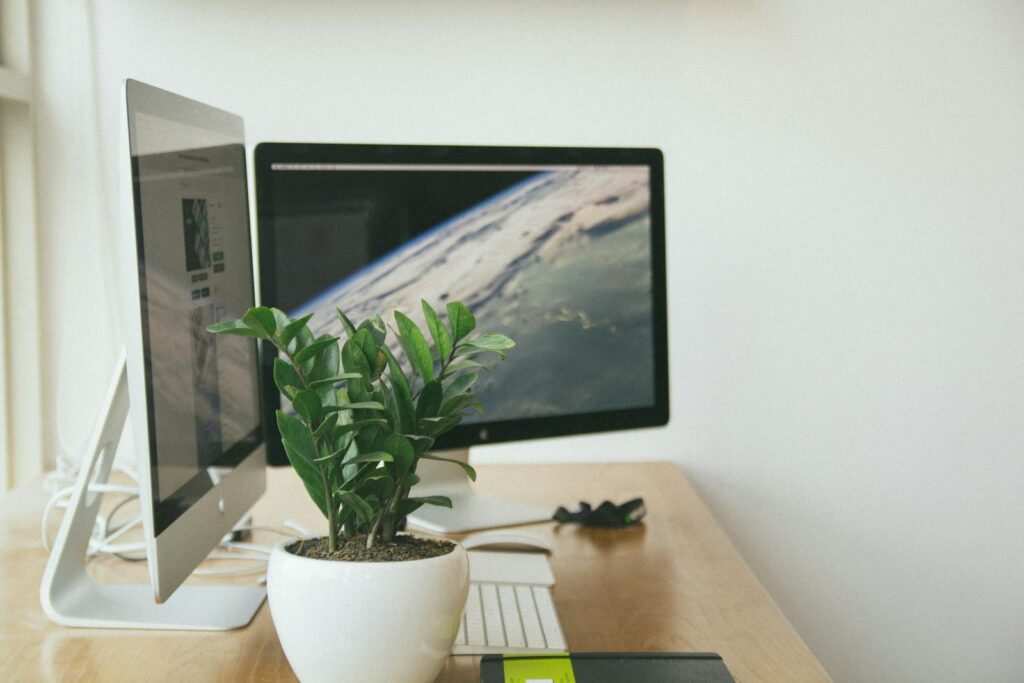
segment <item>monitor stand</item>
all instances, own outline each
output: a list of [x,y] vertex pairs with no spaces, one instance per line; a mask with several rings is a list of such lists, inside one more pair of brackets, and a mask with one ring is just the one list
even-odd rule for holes
[[[476,493],[463,469],[455,464],[433,460],[419,459],[415,473],[422,479],[412,490],[411,496],[446,495],[452,500],[452,508],[429,505],[424,505],[407,517],[409,524],[423,530],[436,533],[455,533],[483,529],[521,525],[552,520],[552,512],[539,507],[501,500],[481,495]],[[438,456],[469,463],[469,449],[437,452]]]
[[225,630],[247,626],[263,602],[266,594],[265,588],[249,586],[181,586],[162,604],[156,603],[153,589],[148,585],[113,585],[97,583],[88,576],[85,561],[90,539],[102,499],[103,493],[88,490],[91,484],[106,484],[128,414],[129,402],[125,357],[122,351],[114,378],[106,395],[99,423],[91,439],[86,459],[82,462],[69,507],[64,517],[40,585],[40,599],[46,614],[54,621],[62,625],[80,627],[184,630]]

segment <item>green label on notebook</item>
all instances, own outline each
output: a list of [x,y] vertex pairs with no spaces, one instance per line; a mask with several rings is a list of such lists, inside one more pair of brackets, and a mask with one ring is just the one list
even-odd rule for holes
[[546,654],[533,657],[526,655],[505,656],[503,660],[504,678],[505,683],[576,683],[571,662],[568,653],[552,655]]

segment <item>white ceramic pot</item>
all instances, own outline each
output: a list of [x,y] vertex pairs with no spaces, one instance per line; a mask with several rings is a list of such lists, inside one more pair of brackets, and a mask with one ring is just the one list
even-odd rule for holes
[[469,564],[466,552],[460,545],[446,555],[426,559],[395,562],[352,562],[321,560],[295,556],[284,548],[295,541],[284,541],[273,548],[270,558],[267,579],[269,605],[280,643],[295,674],[305,683],[344,682],[430,683],[438,676],[456,636],[469,589]]

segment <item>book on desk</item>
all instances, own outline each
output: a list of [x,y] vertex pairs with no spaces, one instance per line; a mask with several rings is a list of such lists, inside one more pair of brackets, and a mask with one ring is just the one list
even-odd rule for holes
[[480,683],[734,683],[733,679],[720,656],[714,653],[568,653],[552,655],[486,655],[482,658],[480,670]]

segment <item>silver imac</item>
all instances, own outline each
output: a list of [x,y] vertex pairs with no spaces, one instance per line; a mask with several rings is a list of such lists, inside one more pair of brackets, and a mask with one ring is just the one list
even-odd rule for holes
[[[126,120],[122,210],[124,238],[122,289],[125,356],[108,392],[105,419],[98,426],[79,475],[78,487],[62,525],[41,588],[43,606],[54,621],[75,626],[220,630],[248,625],[265,597],[265,588],[254,586],[180,586],[256,502],[265,489],[266,456],[259,400],[258,349],[253,339],[213,336],[205,328],[221,319],[240,316],[255,300],[243,125],[239,117],[130,79],[125,85]],[[124,423],[130,419],[135,440],[140,500],[151,586],[111,586],[93,582],[84,571],[84,554],[102,496],[90,491],[90,486],[107,478]]]

